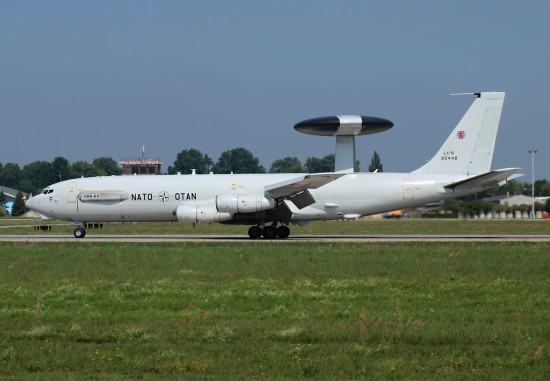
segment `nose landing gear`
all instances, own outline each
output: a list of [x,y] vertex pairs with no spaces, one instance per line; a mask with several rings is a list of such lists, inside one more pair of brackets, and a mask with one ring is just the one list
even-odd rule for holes
[[75,238],[84,238],[86,234],[84,227],[79,227],[75,229],[73,233]]

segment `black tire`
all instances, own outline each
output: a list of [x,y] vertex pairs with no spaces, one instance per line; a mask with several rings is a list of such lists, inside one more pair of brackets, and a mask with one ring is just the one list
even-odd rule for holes
[[86,232],[84,228],[76,228],[73,233],[75,238],[84,238],[86,234]]
[[277,238],[277,229],[273,226],[267,226],[264,228],[263,237],[267,239],[272,239]]
[[282,239],[287,239],[290,234],[290,229],[286,226],[279,226],[277,229],[277,236]]
[[262,229],[258,226],[253,226],[249,228],[248,233],[249,237],[252,239],[257,239],[261,237],[263,233]]

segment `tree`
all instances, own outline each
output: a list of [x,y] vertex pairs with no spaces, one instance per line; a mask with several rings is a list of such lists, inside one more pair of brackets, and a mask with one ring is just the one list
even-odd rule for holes
[[60,181],[70,179],[76,177],[76,174],[72,170],[71,166],[69,162],[66,158],[62,157],[57,157],[51,163],[53,173],[56,178],[56,181]]
[[73,163],[71,167],[72,172],[74,173],[76,177],[88,177],[101,176],[105,176],[107,173],[100,169],[85,161],[78,161]]
[[285,158],[274,161],[269,171],[271,173],[298,173],[305,172],[302,163],[295,157],[285,157]]
[[251,152],[241,147],[223,152],[217,162],[212,168],[213,173],[265,173],[265,168],[259,164],[259,159],[253,156]]
[[21,176],[21,170],[18,164],[12,163],[6,163],[3,167],[2,171],[0,174],[0,185],[7,187],[14,188],[18,188],[19,184],[20,174]]
[[112,176],[113,175],[120,175],[121,173],[121,169],[118,165],[118,163],[111,158],[107,157],[100,157],[93,160],[93,166],[101,170],[106,173],[106,175]]
[[523,194],[525,188],[524,184],[516,180],[512,180],[508,181],[502,186],[497,190],[497,194],[501,195],[505,195],[509,194],[511,196],[519,195]]
[[51,163],[44,161],[35,161],[24,166],[21,173],[19,184],[19,189],[29,193],[38,193],[47,186],[58,181],[58,177],[54,175]]
[[[537,202],[534,203],[535,209],[535,211],[544,211],[545,209],[545,204],[537,201]],[[531,210],[532,206],[533,205],[529,205],[530,209],[528,210]]]
[[6,207],[3,205],[5,205],[7,201],[4,193],[1,189],[0,192],[0,217],[3,217],[7,215],[6,211]]
[[28,210],[25,205],[24,195],[20,192],[18,192],[15,198],[13,206],[12,205],[12,210],[11,215],[14,216],[20,216],[27,212]]
[[459,211],[465,215],[471,215],[469,216],[477,215],[481,213],[486,213],[494,209],[494,205],[488,201],[484,201],[476,199],[466,201],[462,201],[460,204]]
[[305,163],[305,168],[307,172],[312,173],[330,172],[334,172],[335,168],[335,158],[334,154],[329,154],[320,159],[316,157],[308,157]]
[[378,154],[375,150],[371,160],[371,163],[368,168],[368,172],[375,172],[375,171],[379,172],[383,172],[383,166],[381,163],[379,154]]
[[536,180],[535,183],[535,196],[538,197],[545,197],[550,196],[550,183],[545,179],[541,179],[543,180]]
[[213,163],[213,162],[209,156],[196,149],[183,150],[178,154],[173,167],[171,166],[168,167],[168,174],[175,174],[178,172],[186,174],[190,174],[192,169],[195,169],[197,174],[208,174]]
[[439,208],[439,210],[444,211],[449,211],[454,214],[458,214],[461,209],[461,203],[463,202],[456,199],[450,199],[443,201],[443,202]]

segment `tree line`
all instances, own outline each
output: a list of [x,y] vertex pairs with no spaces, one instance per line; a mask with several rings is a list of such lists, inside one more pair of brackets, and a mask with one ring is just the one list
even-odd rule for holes
[[[173,166],[168,167],[168,174],[185,173],[190,173],[194,169],[197,174],[206,174],[210,172],[219,174],[236,173],[266,173],[266,169],[259,164],[259,160],[249,151],[243,148],[236,148],[222,153],[217,163],[214,163],[210,157],[198,150],[194,149],[184,150],[178,154]],[[333,153],[320,158],[311,156],[303,163],[296,157],[287,157],[275,160],[269,169],[269,173],[310,173],[333,172],[335,168],[335,157]],[[375,150],[369,169],[369,173],[374,171],[383,172],[383,167],[378,154]],[[355,166],[355,171],[360,171],[360,162],[356,159]]]
[[[259,159],[246,149],[241,147],[223,152],[216,163],[207,155],[196,149],[182,150],[177,156],[173,166],[168,167],[168,174],[175,174],[179,172],[185,174],[190,173],[194,169],[197,174],[206,174],[211,172],[218,174],[241,173],[267,173],[266,169],[259,163]],[[278,173],[329,172],[334,171],[335,159],[333,154],[321,158],[313,157],[309,157],[303,165],[297,157],[287,157],[273,161],[268,173]]]
[[91,164],[85,161],[78,161],[71,164],[68,160],[62,157],[56,157],[52,162],[42,161],[34,161],[22,167],[15,163],[0,164],[0,185],[11,188],[17,189],[24,192],[36,194],[49,185],[64,180],[81,177],[105,176],[112,175],[119,175],[121,171],[116,161],[111,158],[103,157],[95,159]]

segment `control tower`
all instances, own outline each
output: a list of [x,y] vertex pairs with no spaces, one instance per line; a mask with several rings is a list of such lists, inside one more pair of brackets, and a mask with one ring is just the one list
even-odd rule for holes
[[141,156],[139,159],[123,159],[118,163],[122,170],[121,175],[161,175],[161,167],[163,163],[159,158],[145,158],[145,147],[142,145]]

